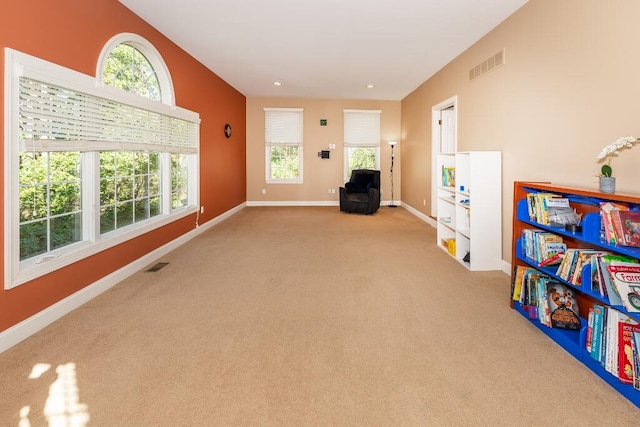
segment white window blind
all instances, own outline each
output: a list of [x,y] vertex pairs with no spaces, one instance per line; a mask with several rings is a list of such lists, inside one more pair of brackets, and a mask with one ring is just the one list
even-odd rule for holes
[[303,108],[265,108],[265,144],[271,146],[271,145],[286,146],[299,146],[303,144]]
[[344,110],[344,147],[380,147],[380,120],[381,110]]
[[74,90],[24,77],[20,77],[19,93],[20,103],[19,111],[20,151],[59,151],[152,150],[179,153],[197,153],[199,124],[187,120]]

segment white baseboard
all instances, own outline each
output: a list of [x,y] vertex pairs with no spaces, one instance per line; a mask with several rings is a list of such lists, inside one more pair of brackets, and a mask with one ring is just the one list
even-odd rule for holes
[[437,224],[435,220],[429,216],[419,211],[411,206],[407,204],[403,204],[403,207],[415,216],[422,220],[434,228],[436,228]]
[[[247,201],[247,207],[272,206],[279,207],[302,206],[339,206],[339,201]],[[380,206],[387,206],[391,204],[391,201],[381,201]],[[397,206],[403,206],[401,202],[395,200],[394,204]]]
[[170,242],[91,284],[4,331],[0,333],[0,353],[1,353],[24,340],[65,315],[99,295],[185,243],[241,210],[245,207],[247,203],[243,203]]
[[501,271],[502,271],[509,276],[511,276],[512,270],[512,268],[511,263],[508,262],[504,260],[502,260],[502,267]]
[[303,206],[339,206],[339,201],[247,201],[246,203],[248,207],[252,207],[273,206],[278,207]]

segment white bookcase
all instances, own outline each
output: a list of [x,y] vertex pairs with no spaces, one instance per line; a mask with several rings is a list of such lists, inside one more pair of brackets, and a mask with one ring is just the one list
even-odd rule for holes
[[[437,244],[462,264],[471,270],[501,270],[502,256],[501,151],[471,151],[438,155],[437,234]],[[445,185],[444,169],[453,167],[455,172],[454,185]],[[469,254],[468,260],[464,260]]]

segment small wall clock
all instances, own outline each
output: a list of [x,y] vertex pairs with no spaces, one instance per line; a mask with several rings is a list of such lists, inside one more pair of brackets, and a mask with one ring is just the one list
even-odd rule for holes
[[232,129],[230,124],[226,124],[224,128],[224,133],[226,138],[230,138],[232,133]]

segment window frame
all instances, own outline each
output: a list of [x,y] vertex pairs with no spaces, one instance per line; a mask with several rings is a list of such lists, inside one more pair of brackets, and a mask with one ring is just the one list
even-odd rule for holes
[[[381,142],[380,138],[381,132],[381,116],[382,110],[367,110],[345,109],[343,111],[344,157],[344,181],[349,181],[351,173],[349,169],[350,159],[350,149],[355,148],[375,148],[375,169],[380,170],[380,148]],[[352,130],[348,128],[348,123],[347,114],[361,115],[361,117],[375,117],[375,121],[377,121],[377,129],[372,129],[371,140],[359,140],[349,141]]]
[[[264,107],[265,117],[265,181],[269,184],[303,184],[304,137],[304,108],[284,108]],[[272,165],[271,162],[272,146],[293,146],[298,147],[298,176],[294,178],[271,178]],[[297,116],[299,113],[299,127],[293,131],[297,134],[293,139],[279,142],[269,141],[267,126],[267,112],[295,113]]]
[[[198,211],[199,201],[199,127],[200,119],[197,113],[169,104],[148,99],[136,94],[126,92],[114,87],[103,85],[99,79],[9,48],[5,48],[5,92],[4,105],[5,109],[4,192],[5,199],[4,220],[5,243],[4,248],[4,289],[10,289],[161,227]],[[190,160],[193,172],[190,178],[190,206],[175,210],[163,208],[161,215],[100,235],[99,210],[95,206],[100,203],[99,172],[99,151],[85,151],[81,153],[81,203],[83,214],[82,239],[78,242],[20,261],[19,169],[20,143],[19,109],[20,77],[32,78],[50,84],[78,91],[112,101],[133,106],[195,123],[197,147]],[[169,94],[173,98],[173,91],[162,89],[163,98]],[[165,160],[165,165],[170,167],[170,162]],[[162,80],[160,72],[157,77]],[[78,151],[70,149],[65,151]]]

